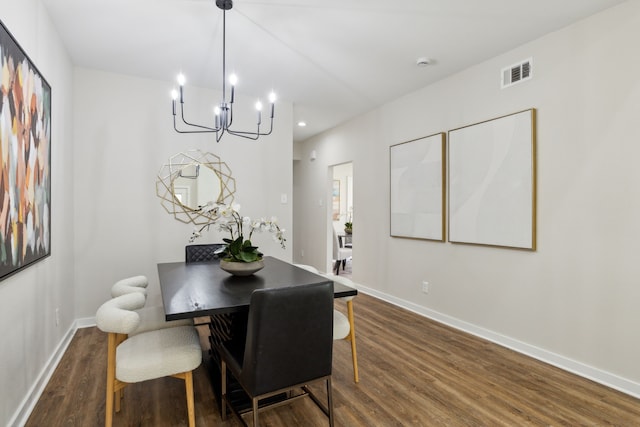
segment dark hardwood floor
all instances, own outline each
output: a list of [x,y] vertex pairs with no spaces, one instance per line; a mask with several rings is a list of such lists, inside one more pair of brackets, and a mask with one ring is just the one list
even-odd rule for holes
[[[336,426],[512,426],[533,425],[602,426],[606,425],[627,426],[640,425],[640,400],[429,320],[361,293],[354,302],[360,375],[360,384],[353,383],[349,342],[335,342],[333,384]],[[103,426],[106,361],[106,335],[95,328],[79,329],[26,424],[30,426]],[[125,389],[122,411],[114,416],[114,426],[184,426],[187,420],[183,381],[166,378],[133,385]],[[264,426],[326,426],[328,420],[308,398],[265,411],[261,417]],[[238,422],[231,418],[222,423],[209,380],[206,365],[201,365],[194,374],[197,426],[238,426]],[[345,311],[344,303],[338,302],[338,309]]]

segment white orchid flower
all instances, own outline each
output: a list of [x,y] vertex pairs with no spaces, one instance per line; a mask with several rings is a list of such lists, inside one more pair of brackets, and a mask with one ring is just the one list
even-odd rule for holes
[[226,205],[222,207],[220,211],[220,215],[225,218],[228,218],[232,216],[234,212],[234,211],[233,207],[230,205]]
[[264,217],[257,219],[252,219],[247,216],[242,216],[239,214],[240,204],[234,203],[230,204],[226,204],[209,201],[205,205],[199,206],[199,211],[210,215],[210,221],[199,228],[195,228],[190,238],[190,242],[192,242],[202,235],[204,230],[214,226],[218,232],[229,233],[232,240],[242,237],[246,240],[251,240],[254,230],[259,232],[266,231],[272,233],[275,241],[279,242],[283,249],[285,248],[284,230],[279,228],[276,216],[272,217],[268,221]]

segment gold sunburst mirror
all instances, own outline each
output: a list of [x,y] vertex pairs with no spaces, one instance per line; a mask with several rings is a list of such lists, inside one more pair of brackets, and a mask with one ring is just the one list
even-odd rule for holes
[[175,219],[184,223],[192,223],[196,225],[203,225],[211,222],[217,218],[216,213],[203,211],[202,207],[211,203],[231,204],[234,199],[235,189],[235,180],[232,176],[230,168],[216,155],[208,152],[204,153],[199,150],[190,150],[172,156],[168,161],[159,171],[156,183],[156,194],[161,200],[161,204],[169,214],[173,215]]

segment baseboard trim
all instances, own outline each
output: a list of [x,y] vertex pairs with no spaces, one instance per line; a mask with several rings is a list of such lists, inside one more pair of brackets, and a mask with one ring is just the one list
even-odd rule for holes
[[76,329],[79,329],[96,326],[96,322],[95,315],[94,317],[90,317],[77,319],[75,321]]
[[68,347],[77,329],[76,321],[74,321],[61,340],[55,350],[45,364],[40,373],[16,411],[13,416],[9,421],[8,426],[24,426],[43,392],[51,377]]
[[477,326],[461,320],[367,287],[359,285],[357,290],[433,320],[479,337],[564,370],[632,396],[640,399],[640,384],[611,373],[537,347]]

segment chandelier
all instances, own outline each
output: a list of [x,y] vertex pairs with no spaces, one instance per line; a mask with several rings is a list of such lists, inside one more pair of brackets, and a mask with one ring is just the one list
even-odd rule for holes
[[[177,133],[216,133],[216,143],[221,139],[225,132],[240,137],[256,140],[261,136],[265,136],[271,134],[273,128],[274,108],[276,97],[275,93],[271,92],[268,97],[270,105],[269,122],[269,131],[261,131],[262,117],[262,103],[258,100],[255,105],[257,112],[257,123],[255,132],[249,131],[240,131],[231,128],[233,121],[233,110],[235,86],[238,80],[235,74],[230,75],[228,81],[230,85],[230,95],[227,100],[226,52],[226,11],[233,7],[233,0],[216,0],[217,7],[223,11],[223,35],[222,58],[222,101],[213,109],[214,116],[213,125],[201,125],[189,122],[185,119],[184,96],[184,86],[186,79],[182,73],[178,75],[177,81],[179,86],[179,91],[173,89],[172,94],[172,108],[174,128]],[[178,112],[177,104],[179,99],[179,113],[182,124],[178,128],[177,119]]]

